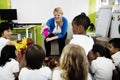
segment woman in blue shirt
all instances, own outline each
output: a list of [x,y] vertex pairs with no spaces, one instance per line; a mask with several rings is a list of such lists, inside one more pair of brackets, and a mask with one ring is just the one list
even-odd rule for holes
[[48,25],[49,29],[49,34],[45,39],[44,41],[46,53],[46,57],[49,57],[50,56],[51,48],[51,42],[55,40],[58,40],[59,48],[59,54],[61,54],[63,47],[64,49],[65,44],[65,40],[67,36],[68,22],[68,20],[64,17],[63,16],[63,12],[61,8],[60,7],[56,7],[58,8],[55,8],[53,12],[54,16],[54,17],[49,19],[46,24],[47,27]]

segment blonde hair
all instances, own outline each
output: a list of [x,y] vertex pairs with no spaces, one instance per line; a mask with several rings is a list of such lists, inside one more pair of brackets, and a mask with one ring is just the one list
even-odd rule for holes
[[60,59],[60,63],[59,68],[63,70],[63,71],[61,75],[62,78],[66,80],[87,80],[88,78],[88,69],[89,65],[87,57],[86,57],[84,49],[82,47],[78,45],[73,44],[69,44],[65,46],[61,55]]
[[61,7],[56,7],[53,12],[53,13],[57,12],[63,15],[63,11],[62,11]]
[[[63,15],[63,11],[62,11],[61,7],[56,7],[53,12],[53,15],[56,11],[57,12]],[[62,17],[60,21],[58,24],[60,27],[63,23]]]

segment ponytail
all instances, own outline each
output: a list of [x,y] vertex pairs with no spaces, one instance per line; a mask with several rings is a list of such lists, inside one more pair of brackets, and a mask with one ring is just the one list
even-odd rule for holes
[[89,27],[90,25],[89,29],[90,31],[94,31],[95,29],[95,27],[93,23],[90,23]]

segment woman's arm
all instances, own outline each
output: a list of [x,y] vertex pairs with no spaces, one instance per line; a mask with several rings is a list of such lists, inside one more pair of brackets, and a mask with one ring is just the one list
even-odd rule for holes
[[47,42],[57,39],[58,39],[58,36],[54,36],[50,38],[49,37],[47,38],[46,39]]

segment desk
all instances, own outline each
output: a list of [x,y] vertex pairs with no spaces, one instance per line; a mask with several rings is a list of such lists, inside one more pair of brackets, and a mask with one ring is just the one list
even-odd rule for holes
[[34,26],[24,26],[22,27],[17,27],[12,29],[17,30],[21,30],[21,29],[25,30],[26,36],[27,39],[29,36],[29,29],[34,28],[34,41],[36,44],[36,27]]

